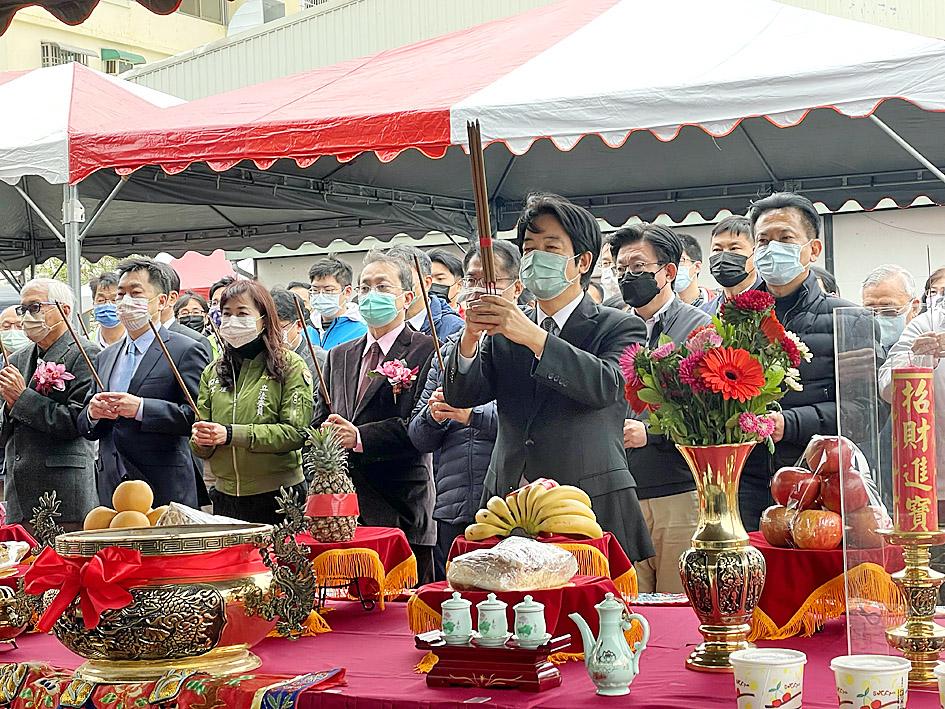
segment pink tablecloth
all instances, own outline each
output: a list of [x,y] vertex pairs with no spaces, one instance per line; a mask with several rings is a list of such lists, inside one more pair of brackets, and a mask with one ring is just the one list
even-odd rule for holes
[[[484,696],[490,700],[475,705],[505,709],[572,709],[585,706],[606,707],[625,706],[634,709],[672,709],[686,707],[730,709],[736,705],[732,676],[697,673],[684,669],[684,661],[693,644],[699,640],[696,619],[690,608],[639,607],[652,625],[652,635],[629,699],[618,700],[596,697],[583,665],[575,662],[560,666],[564,681],[561,687],[538,694],[510,690],[426,688],[425,679],[412,670],[424,653],[416,650],[407,624],[404,603],[391,603],[386,613],[365,613],[358,604],[342,603],[331,615],[332,633],[302,639],[294,643],[283,639],[267,639],[256,650],[263,660],[262,673],[295,675],[341,665],[347,669],[348,686],[299,699],[299,709],[406,709],[411,706],[426,709],[460,709],[465,701]],[[815,637],[762,643],[758,645],[796,648],[809,654],[805,676],[804,709],[834,709],[838,706],[828,660],[845,652],[845,638],[841,621],[833,621]],[[41,659],[54,665],[73,667],[81,662],[50,636],[22,636],[19,650],[0,651],[0,662]],[[910,691],[909,709],[939,709],[936,693]]]

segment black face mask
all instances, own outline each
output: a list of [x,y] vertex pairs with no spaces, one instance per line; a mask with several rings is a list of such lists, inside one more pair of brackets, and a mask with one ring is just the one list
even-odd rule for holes
[[657,284],[655,278],[656,273],[646,272],[635,274],[628,272],[620,281],[621,294],[625,303],[634,308],[642,307],[651,301],[660,293],[661,289]]
[[733,287],[747,278],[748,274],[745,269],[748,257],[744,255],[729,251],[713,253],[710,257],[710,272],[719,284],[724,287]]
[[428,290],[429,294],[437,296],[444,300],[449,301],[449,294],[450,286],[438,283],[433,283]]
[[205,326],[205,320],[203,316],[197,315],[185,315],[178,318],[179,322],[184,326],[192,329],[200,333],[203,333]]

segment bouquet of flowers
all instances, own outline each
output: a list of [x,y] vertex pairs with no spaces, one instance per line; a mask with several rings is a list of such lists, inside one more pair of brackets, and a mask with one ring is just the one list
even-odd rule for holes
[[785,330],[774,312],[774,298],[766,292],[749,290],[726,302],[720,314],[712,322],[694,330],[680,348],[663,336],[658,347],[651,350],[637,344],[631,345],[622,355],[620,364],[626,380],[625,396],[636,413],[648,412],[648,427],[651,432],[666,435],[679,445],[712,445],[765,441],[772,451],[775,422],[767,413],[779,410],[778,402],[788,389],[801,390],[798,366],[811,358],[810,350],[795,334]]
[[393,390],[394,400],[396,401],[398,395],[403,391],[410,388],[417,376],[420,367],[409,368],[405,359],[393,359],[382,363],[379,368],[368,373],[368,377],[382,376],[386,377]]

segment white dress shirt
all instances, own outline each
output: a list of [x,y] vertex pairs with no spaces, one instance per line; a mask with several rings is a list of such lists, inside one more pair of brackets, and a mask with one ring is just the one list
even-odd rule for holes
[[407,320],[407,321],[416,331],[420,332],[424,323],[426,319],[426,310],[422,309],[421,311]]
[[[647,335],[647,343],[650,339],[654,328],[656,324],[667,311],[677,297],[674,292],[672,297],[648,319],[644,319]],[[632,309],[633,313],[639,316],[635,309]]]

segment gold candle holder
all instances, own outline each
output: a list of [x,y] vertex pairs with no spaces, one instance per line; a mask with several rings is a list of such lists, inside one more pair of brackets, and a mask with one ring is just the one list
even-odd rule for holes
[[944,575],[930,568],[930,547],[945,544],[945,531],[940,530],[927,532],[903,532],[895,530],[880,531],[889,543],[902,546],[904,554],[905,568],[891,576],[893,580],[901,590],[906,602],[906,617],[903,623],[886,631],[887,642],[912,663],[909,679],[910,686],[937,687],[937,680],[933,671],[939,661],[940,654],[945,646],[945,627],[933,622],[939,589],[945,579]]

